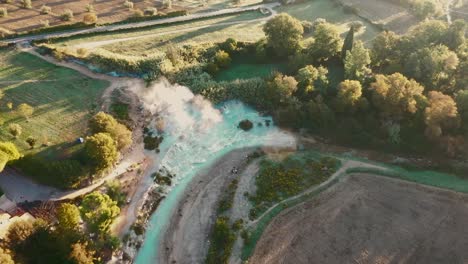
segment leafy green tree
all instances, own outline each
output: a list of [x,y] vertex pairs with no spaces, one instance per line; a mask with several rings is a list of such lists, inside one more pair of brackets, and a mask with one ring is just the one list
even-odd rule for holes
[[22,156],[21,155],[16,147],[13,143],[9,142],[0,142],[0,152],[1,152],[5,153],[8,157],[9,161],[18,159]]
[[224,42],[220,44],[220,48],[228,53],[232,55],[232,54],[236,52],[238,48],[238,44],[236,40],[233,38],[229,38],[224,41]]
[[315,30],[313,36],[314,40],[312,44],[309,46],[308,51],[313,61],[325,61],[333,57],[337,56],[341,49],[342,45],[342,41],[340,37],[340,33],[338,28],[334,25],[327,22],[323,22],[316,25]]
[[307,65],[299,70],[296,76],[296,80],[298,81],[298,88],[297,92],[300,99],[310,99],[310,95],[317,89],[319,90],[321,94],[326,94],[326,89],[329,83],[327,76],[328,70],[321,66],[317,68],[311,65]]
[[34,108],[31,106],[25,103],[23,103],[17,106],[17,112],[21,115],[28,120],[32,116],[34,112]]
[[366,49],[361,41],[356,41],[352,50],[350,52],[348,49],[344,62],[345,78],[350,79],[364,81],[365,76],[369,74],[371,70],[367,67],[371,61],[368,49]]
[[219,50],[215,55],[214,60],[216,64],[219,68],[227,68],[229,67],[231,63],[231,59],[229,53],[223,50]]
[[362,24],[356,23],[351,23],[349,27],[349,30],[345,38],[341,52],[342,58],[342,60],[345,60],[347,52],[352,50],[354,45],[354,35],[362,26]]
[[320,129],[333,127],[336,123],[335,113],[333,111],[325,102],[320,95],[306,103],[305,107],[306,117],[307,122],[306,123],[307,126],[316,129]]
[[263,31],[266,33],[268,45],[272,47],[276,53],[280,56],[286,56],[291,55],[295,53],[301,49],[301,43],[303,32],[303,28],[300,21],[294,18],[287,14],[282,13],[269,20],[264,26]]
[[22,127],[18,124],[10,124],[8,128],[9,133],[15,138],[18,138],[22,133]]
[[439,90],[449,90],[453,88],[454,84],[454,78],[452,78],[459,63],[459,60],[456,54],[445,46],[441,45],[431,47],[422,49],[410,55],[405,66],[406,75],[419,81],[429,88]]
[[414,27],[403,37],[399,47],[404,54],[403,58],[411,53],[423,48],[429,47],[435,45],[444,43],[444,38],[447,32],[448,26],[446,22],[439,20],[428,20],[418,24]]
[[371,84],[372,100],[373,105],[380,110],[383,117],[396,121],[400,121],[404,116],[406,114],[414,114],[418,109],[418,100],[423,97],[424,87],[415,81],[408,79],[400,73],[396,73],[391,75],[381,75],[379,74],[375,76],[376,81]]
[[107,183],[107,192],[106,192],[112,200],[116,201],[119,207],[123,205],[125,202],[126,198],[126,194],[123,190],[120,181],[116,180],[114,180]]
[[85,196],[80,207],[80,211],[82,216],[84,220],[88,225],[89,229],[94,232],[98,232],[103,234],[109,231],[110,226],[115,218],[119,215],[120,211],[119,207],[117,206],[117,202],[112,200],[107,194],[103,194],[98,192],[94,192]]
[[16,253],[17,252],[21,252],[23,249],[24,242],[30,235],[34,233],[36,228],[35,227],[33,222],[31,221],[27,221],[21,220],[23,221],[17,221],[10,225],[7,232],[5,240],[8,245],[9,249]]
[[432,17],[437,16],[442,14],[442,12],[441,8],[438,3],[435,2],[437,1],[429,0],[417,0],[413,2],[413,9],[415,14],[421,19],[425,19],[429,17]]
[[19,159],[21,155],[14,144],[10,142],[0,142],[0,173],[4,168],[7,163],[11,161]]
[[113,138],[117,145],[118,151],[126,148],[132,144],[132,134],[130,130],[125,126],[116,121],[113,116],[110,115],[103,112],[99,112],[91,118],[89,123],[89,127],[92,133],[107,133]]
[[285,104],[288,100],[297,90],[297,82],[294,77],[290,76],[283,75],[278,73],[273,77],[271,81],[268,82],[267,87],[267,93],[268,99],[271,105],[271,107],[275,107],[282,104]]
[[85,150],[88,157],[94,164],[98,173],[104,172],[108,169],[112,167],[117,162],[119,154],[116,144],[110,135],[106,133],[98,133],[94,135],[87,138],[85,145]]
[[32,149],[33,149],[37,142],[37,139],[35,137],[31,136],[29,136],[26,140],[26,141],[30,147]]
[[372,64],[376,67],[386,67],[390,65],[398,64],[400,59],[398,55],[398,46],[400,41],[400,37],[395,33],[391,31],[383,31],[372,41],[371,58]]
[[78,207],[73,204],[67,203],[62,203],[57,209],[57,217],[58,225],[57,227],[60,233],[75,232],[79,230],[80,226],[80,212],[78,208]]
[[468,132],[468,90],[464,90],[458,92],[455,97],[456,102],[458,111],[459,114],[461,119],[463,128],[464,128],[465,132]]
[[358,107],[359,103],[362,98],[362,87],[360,82],[355,80],[345,80],[338,85],[337,103],[338,109],[344,111],[348,110],[353,111]]
[[92,264],[94,259],[93,257],[94,253],[94,252],[87,249],[88,245],[85,243],[77,242],[79,243],[76,243],[71,246],[71,250],[69,258],[71,264]]
[[429,106],[425,110],[425,122],[427,126],[426,133],[429,139],[436,139],[440,137],[444,134],[444,130],[450,129],[457,128],[459,124],[459,118],[458,113],[457,106],[453,98],[440,92],[436,91],[430,91],[428,96],[429,102]]
[[459,19],[454,21],[453,22],[449,27],[446,32],[446,34],[444,40],[444,44],[448,47],[453,51],[459,50],[466,43],[466,39],[465,35],[466,33],[467,25],[466,21],[462,20],[463,19]]

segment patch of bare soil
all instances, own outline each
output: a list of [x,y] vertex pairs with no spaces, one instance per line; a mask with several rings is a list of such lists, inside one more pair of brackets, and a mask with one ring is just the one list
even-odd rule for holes
[[466,225],[468,218],[468,195],[427,187],[412,183],[366,174],[355,174],[350,176],[315,198],[284,211],[270,223],[257,245],[254,254],[248,263],[295,263],[380,263],[468,263],[468,229]]

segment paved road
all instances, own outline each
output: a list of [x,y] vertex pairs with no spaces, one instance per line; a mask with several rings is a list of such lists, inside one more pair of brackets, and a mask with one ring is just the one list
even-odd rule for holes
[[263,8],[270,10],[275,7],[281,5],[277,1],[276,3],[262,4],[251,6],[238,7],[209,12],[205,12],[183,16],[155,20],[131,23],[126,24],[114,25],[100,26],[92,28],[64,32],[52,33],[20,37],[1,41],[5,43],[17,43],[26,42],[34,40],[40,40],[58,37],[66,37],[99,32],[108,32],[125,29],[133,29],[150,26],[168,24],[178,22],[185,22],[197,19],[215,17],[215,16],[232,14],[244,11],[256,10]]

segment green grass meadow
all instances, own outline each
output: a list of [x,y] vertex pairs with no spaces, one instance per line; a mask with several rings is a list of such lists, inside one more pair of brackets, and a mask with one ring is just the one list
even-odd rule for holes
[[[52,150],[55,146],[70,142],[80,136],[84,136],[86,132],[88,119],[96,108],[96,103],[103,91],[109,84],[105,81],[95,80],[82,75],[73,70],[53,65],[38,58],[33,55],[12,50],[0,50],[0,89],[4,95],[0,102],[0,118],[2,122],[0,129],[0,141],[13,141],[23,154],[37,152],[48,152],[41,145],[46,142],[50,142]],[[22,103],[26,103],[34,107],[34,112],[29,121],[15,111],[16,107]],[[18,139],[14,139],[8,132],[8,126],[13,123],[18,123],[22,128],[22,134]],[[30,150],[29,146],[25,141],[28,136],[34,136],[38,141],[34,150]],[[13,105],[13,110],[6,107],[10,101]]]

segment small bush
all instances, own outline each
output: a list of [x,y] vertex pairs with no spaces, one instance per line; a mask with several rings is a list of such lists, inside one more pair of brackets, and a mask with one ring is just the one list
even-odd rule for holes
[[32,8],[32,4],[31,0],[21,0],[21,7],[26,9],[30,9]]
[[7,17],[8,15],[8,13],[7,8],[0,8],[0,17]]
[[85,48],[78,48],[77,50],[77,54],[81,57],[85,57],[88,53],[88,50]]
[[66,9],[61,16],[62,20],[65,21],[71,21],[73,19],[74,15],[72,10],[68,9]]
[[94,12],[94,6],[91,4],[87,4],[86,7],[85,6],[87,12]]
[[50,24],[49,20],[41,20],[40,23],[42,26],[43,27],[47,28],[51,25]]
[[172,7],[172,0],[164,0],[163,3],[164,8],[169,9],[173,8]]
[[133,17],[137,18],[145,16],[144,15],[143,11],[142,11],[138,9],[134,11],[133,16]]
[[13,0],[3,0],[4,3],[9,4],[13,3]]
[[42,14],[47,14],[51,13],[51,7],[44,5],[40,8],[41,15]]
[[12,34],[12,32],[4,28],[0,27],[0,37],[3,38],[4,38]]
[[125,1],[123,5],[130,10],[132,10],[134,7],[134,3],[130,1]]
[[37,142],[37,139],[31,136],[29,136],[26,140],[26,141],[30,147],[32,149],[33,149]]
[[144,15],[148,16],[152,16],[157,15],[157,8],[153,7],[147,7],[149,8],[145,8],[144,13]]
[[219,68],[227,68],[230,66],[232,59],[231,61],[230,55],[226,52],[222,50],[220,50],[215,54],[215,58],[214,59]]
[[95,24],[97,21],[97,15],[94,13],[88,13],[86,14],[85,14],[83,18],[83,22],[86,24]]

